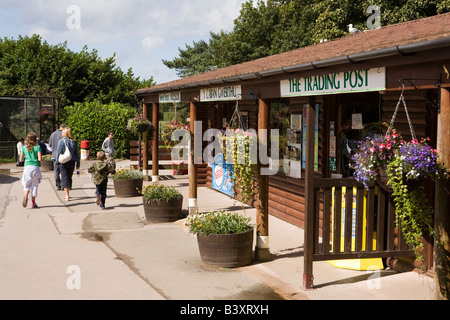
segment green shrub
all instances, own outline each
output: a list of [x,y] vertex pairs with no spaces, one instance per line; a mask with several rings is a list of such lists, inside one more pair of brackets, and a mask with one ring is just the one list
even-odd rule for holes
[[135,169],[132,167],[128,167],[130,168],[121,168],[116,171],[116,173],[111,176],[113,181],[114,180],[130,180],[143,179],[144,176],[142,171],[140,170]]
[[183,195],[173,187],[160,184],[152,184],[150,185],[149,185],[143,189],[143,196],[144,200],[150,201],[151,200],[162,200],[167,201],[171,200],[180,199]]
[[129,158],[129,141],[137,138],[127,130],[127,124],[128,120],[137,114],[137,109],[129,106],[118,103],[103,104],[97,101],[76,103],[74,105],[65,107],[62,111],[60,122],[65,123],[71,128],[75,138],[80,142],[87,139],[91,144],[90,154],[95,156],[97,151],[101,151],[101,147],[103,142],[107,136],[109,131],[113,131],[116,153],[115,158]]
[[186,224],[189,228],[189,232],[193,234],[202,233],[206,235],[213,234],[237,234],[246,232],[252,229],[254,226],[250,223],[251,219],[237,213],[230,213],[226,211],[220,211],[216,212],[212,211],[206,214],[200,214],[189,216]]

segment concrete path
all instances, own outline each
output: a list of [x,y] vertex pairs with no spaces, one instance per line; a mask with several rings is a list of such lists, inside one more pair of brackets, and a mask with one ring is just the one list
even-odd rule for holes
[[[39,188],[38,209],[22,208],[21,169],[11,165],[0,166],[9,170],[10,174],[0,174],[0,278],[0,299],[103,300],[317,300],[433,300],[434,280],[413,272],[403,273],[387,270],[373,272],[338,269],[325,262],[314,263],[315,290],[304,292],[301,288],[303,264],[303,230],[274,217],[270,217],[270,247],[273,260],[263,263],[254,261],[252,265],[237,269],[218,269],[205,266],[200,259],[195,236],[188,233],[183,220],[168,224],[146,225],[141,198],[118,199],[114,195],[114,189],[111,181],[108,189],[107,210],[101,211],[95,203],[94,188],[86,171],[91,162],[86,160],[82,165],[82,175],[74,177],[74,185],[69,203],[63,203],[64,193],[54,189],[53,172],[46,172]],[[207,188],[199,188],[199,208],[201,212],[223,209],[242,211],[242,205],[233,199]],[[186,176],[172,177],[169,171],[165,171],[162,183],[175,186],[185,195],[183,208],[187,210],[188,180]],[[244,212],[255,220],[256,209],[247,207]],[[118,166],[128,166],[130,162],[119,162]]]

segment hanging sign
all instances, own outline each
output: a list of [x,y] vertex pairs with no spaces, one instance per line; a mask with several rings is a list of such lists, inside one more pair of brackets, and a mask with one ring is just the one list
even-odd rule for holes
[[160,94],[159,97],[159,102],[162,103],[174,103],[181,102],[181,92],[171,92],[173,93]]
[[242,90],[240,84],[235,86],[228,86],[212,88],[204,89],[200,90],[200,102],[215,101],[223,101],[238,100],[242,100]]
[[281,97],[304,96],[334,94],[358,92],[381,91],[386,90],[386,68],[367,69],[351,71],[322,75],[299,78],[295,78],[281,81]]
[[236,196],[235,195],[233,178],[234,176],[234,172],[232,164],[226,164],[223,154],[219,154],[215,157],[212,169],[212,188],[232,197]]

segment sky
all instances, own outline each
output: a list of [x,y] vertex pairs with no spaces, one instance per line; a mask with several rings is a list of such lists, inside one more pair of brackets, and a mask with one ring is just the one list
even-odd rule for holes
[[210,31],[217,32],[221,30],[232,31],[234,20],[238,18],[241,7],[245,0],[157,0],[12,0],[0,0],[0,38],[4,37],[17,39],[19,35],[26,36],[38,34],[52,46],[66,41],[69,49],[76,52],[81,51],[84,46],[88,46],[88,51],[97,50],[100,57],[105,58],[112,57],[116,52],[116,65],[126,72],[131,67],[134,74],[142,79],[153,78],[158,84],[178,79],[176,71],[168,68],[162,63],[162,59],[172,60],[180,54],[178,48],[184,49],[187,44],[192,45],[193,41],[208,40]]

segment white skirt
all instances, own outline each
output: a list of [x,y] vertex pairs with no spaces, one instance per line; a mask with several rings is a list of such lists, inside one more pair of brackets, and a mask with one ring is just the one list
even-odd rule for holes
[[40,167],[34,166],[25,166],[24,169],[22,179],[22,185],[24,186],[24,190],[26,191],[30,191],[32,197],[37,197],[37,195],[38,187],[42,179],[42,175],[41,172]]

